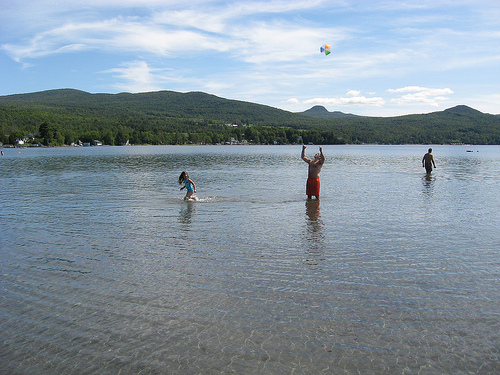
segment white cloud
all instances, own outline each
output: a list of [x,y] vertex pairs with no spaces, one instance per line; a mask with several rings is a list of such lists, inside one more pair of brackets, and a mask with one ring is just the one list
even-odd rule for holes
[[[23,42],[7,43],[1,46],[16,61],[78,50],[96,50],[107,53],[114,52],[147,52],[157,55],[165,56],[174,54],[207,51],[232,52],[232,56],[239,56],[248,62],[259,63],[266,61],[288,61],[303,57],[306,52],[296,47],[315,45],[317,40],[324,36],[326,31],[316,26],[302,27],[296,23],[285,22],[261,21],[259,17],[267,13],[278,14],[294,10],[306,9],[317,6],[322,1],[267,1],[256,3],[239,2],[229,3],[214,3],[210,1],[199,1],[199,6],[185,9],[179,4],[163,4],[159,6],[158,1],[152,0],[145,4],[141,1],[106,1],[91,5],[97,7],[115,9],[113,17],[106,18],[105,10],[95,15],[88,11],[88,4],[78,1],[70,2],[60,12],[48,11],[54,8],[53,1],[45,1],[47,7],[42,18],[52,20],[40,22],[38,27],[33,23],[32,27],[35,32]],[[126,8],[135,5],[145,10],[140,16],[126,16]],[[294,49],[290,45],[290,41],[294,41]],[[149,9],[145,5],[155,5]],[[39,10],[40,2],[35,7]]]
[[381,97],[370,97],[362,96],[360,92],[354,90],[350,90],[345,97],[327,98],[318,98],[308,99],[303,101],[304,104],[313,105],[338,106],[350,106],[355,105],[382,107],[385,104],[385,100]]
[[132,19],[115,18],[103,21],[79,23],[69,23],[38,34],[32,38],[29,43],[22,45],[7,44],[2,46],[17,62],[27,58],[35,58],[54,54],[85,50],[98,50],[102,52],[146,52],[162,56],[181,51],[185,52],[206,50],[227,51],[230,47],[230,43],[222,39],[200,34],[189,30],[167,30],[146,23],[142,24]]
[[416,86],[409,86],[405,87],[396,89],[388,89],[387,91],[391,93],[413,92],[424,93],[427,95],[433,95],[452,94],[453,92],[451,89],[447,88],[441,89],[431,88]]
[[231,88],[233,85],[229,83],[223,82],[209,81],[205,83],[204,82],[203,87],[211,93],[215,93],[225,89]]
[[[175,70],[151,67],[146,61],[138,60],[123,63],[118,67],[103,71],[100,73],[109,74],[121,81],[113,86],[120,91],[133,92],[142,92],[163,90],[166,85],[179,85],[179,91],[193,91],[204,90],[215,94],[219,91],[231,88],[234,85],[225,81],[218,81],[211,79],[207,80],[194,78],[190,76],[188,71],[182,72]],[[197,85],[199,87],[193,90],[193,85]]]
[[150,68],[146,62],[142,61],[131,61],[133,62],[123,63],[120,68],[115,68],[102,72],[105,73],[110,73],[124,82],[114,85],[117,89],[129,92],[138,92],[157,91],[161,89],[161,85],[158,85],[158,74],[156,73],[163,71],[160,69],[156,69]]
[[390,101],[399,105],[418,104],[423,104],[435,107],[439,106],[439,102],[441,102],[449,100],[449,97],[443,95],[449,95],[454,93],[451,89],[447,88],[440,89],[438,88],[431,88],[416,86],[409,86],[401,88],[396,89],[392,89],[386,90],[390,93],[408,93],[397,98],[391,99]]

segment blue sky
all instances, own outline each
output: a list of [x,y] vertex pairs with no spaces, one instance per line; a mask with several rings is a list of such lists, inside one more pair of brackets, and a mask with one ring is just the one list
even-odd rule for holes
[[[500,0],[263,0],[215,1],[193,0],[2,0],[0,4],[0,96],[62,88],[72,88],[94,93],[140,92],[170,90],[182,92],[201,91],[226,98],[253,102],[296,112],[305,110],[315,105],[324,105],[328,110],[373,116],[390,116],[437,111],[463,104],[487,113],[500,114]],[[320,53],[320,46],[331,44],[332,52],[328,57]]]

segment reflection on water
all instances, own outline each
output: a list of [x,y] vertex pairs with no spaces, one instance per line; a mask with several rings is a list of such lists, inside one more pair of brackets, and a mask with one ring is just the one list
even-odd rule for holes
[[320,218],[320,200],[318,199],[307,199],[306,202],[306,213],[309,220],[309,222],[317,222]]
[[196,203],[192,201],[186,201],[182,202],[180,211],[179,215],[179,219],[181,223],[187,225],[187,224],[191,224],[193,215],[195,213],[196,207]]
[[435,178],[431,173],[427,174],[427,172],[424,177],[422,179],[423,191],[425,195],[432,196],[433,192],[433,188],[435,180]]
[[307,255],[306,264],[313,265],[318,265],[320,261],[324,261],[325,244],[324,242],[323,225],[320,212],[320,199],[307,199],[305,204],[306,208],[306,232],[305,237],[307,246],[306,251]]

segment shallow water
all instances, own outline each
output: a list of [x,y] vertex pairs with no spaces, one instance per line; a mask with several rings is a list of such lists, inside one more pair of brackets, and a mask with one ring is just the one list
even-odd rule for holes
[[[1,259],[0,372],[12,374],[184,374],[253,373],[338,374],[418,373],[491,374],[500,373],[500,213],[500,146],[437,146],[433,147],[437,168],[427,177],[420,163],[427,146],[324,146],[327,160],[321,175],[321,201],[305,200],[306,164],[300,160],[301,146],[179,146],[6,149],[0,161],[0,253]],[[176,179],[184,169],[197,184],[198,202],[185,202]],[[316,145],[307,147],[309,157],[317,151]]]

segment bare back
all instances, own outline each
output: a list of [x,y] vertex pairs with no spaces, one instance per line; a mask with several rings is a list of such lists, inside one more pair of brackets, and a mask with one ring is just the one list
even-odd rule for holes
[[435,168],[435,164],[433,156],[431,153],[426,153],[423,158],[423,162],[427,164],[433,164]]

